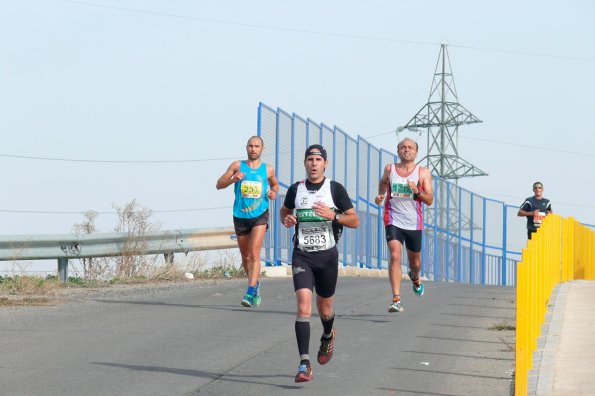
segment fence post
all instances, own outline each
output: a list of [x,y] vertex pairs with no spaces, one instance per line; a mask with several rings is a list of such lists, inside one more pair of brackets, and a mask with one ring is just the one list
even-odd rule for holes
[[503,206],[503,228],[502,251],[502,274],[501,285],[505,286],[508,282],[507,281],[507,227],[507,206],[505,203]]
[[66,283],[68,279],[68,259],[66,258],[58,258],[58,271],[59,281],[62,283]]

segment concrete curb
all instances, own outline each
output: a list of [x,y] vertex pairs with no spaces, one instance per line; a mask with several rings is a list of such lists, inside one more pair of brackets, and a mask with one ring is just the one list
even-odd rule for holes
[[556,355],[558,350],[566,306],[566,302],[569,291],[570,283],[566,282],[559,285],[554,291],[555,296],[549,304],[552,309],[550,314],[546,314],[546,322],[542,327],[542,333],[544,336],[538,338],[538,350],[533,353],[533,364],[534,368],[529,372],[529,384],[528,395],[547,395],[552,392],[554,384],[554,370]]
[[[365,277],[379,277],[388,278],[388,270],[384,269],[379,269],[359,268],[351,266],[340,266],[338,269],[338,276]],[[275,277],[292,277],[292,267],[289,265],[280,265],[282,266],[262,267],[262,271],[266,277],[274,278]],[[404,270],[402,279],[409,279]],[[428,280],[424,277],[421,277],[422,280]]]

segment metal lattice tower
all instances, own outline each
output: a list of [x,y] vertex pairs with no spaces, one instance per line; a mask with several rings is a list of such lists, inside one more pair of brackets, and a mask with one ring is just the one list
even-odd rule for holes
[[458,102],[457,94],[446,45],[442,44],[440,50],[428,101],[406,125],[400,129],[419,130],[423,128],[427,129],[428,148],[426,156],[418,162],[422,163],[426,159],[426,166],[432,174],[448,179],[453,179],[457,180],[462,177],[483,176],[487,174],[460,157],[458,151],[458,129],[460,125],[464,125],[482,122]]

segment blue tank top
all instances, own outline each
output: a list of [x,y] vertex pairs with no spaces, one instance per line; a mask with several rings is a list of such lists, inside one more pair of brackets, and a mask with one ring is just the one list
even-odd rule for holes
[[240,172],[245,174],[244,179],[234,184],[235,199],[233,209],[233,216],[239,218],[254,218],[259,216],[265,212],[268,208],[268,199],[266,195],[269,187],[267,173],[267,165],[263,162],[258,169],[253,169],[248,166],[245,161],[240,161]]

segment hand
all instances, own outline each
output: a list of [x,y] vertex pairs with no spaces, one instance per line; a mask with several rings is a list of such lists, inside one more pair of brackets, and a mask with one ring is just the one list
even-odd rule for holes
[[376,196],[375,201],[376,204],[379,205],[383,202],[385,198],[385,194],[380,194]]
[[283,220],[283,222],[282,222],[285,227],[289,228],[296,225],[294,224],[297,224],[297,219],[294,215],[288,214]]
[[242,172],[236,172],[232,175],[231,179],[235,181],[233,182],[241,181],[245,176],[246,175]]
[[330,220],[334,220],[335,214],[335,212],[330,208],[323,203],[319,201],[314,203],[312,207],[317,215],[326,219]]
[[408,185],[410,189],[411,189],[414,194],[419,194],[419,189],[416,183],[413,181],[408,180]]
[[276,191],[272,190],[269,190],[267,193],[268,198],[271,200],[275,200],[276,198]]

